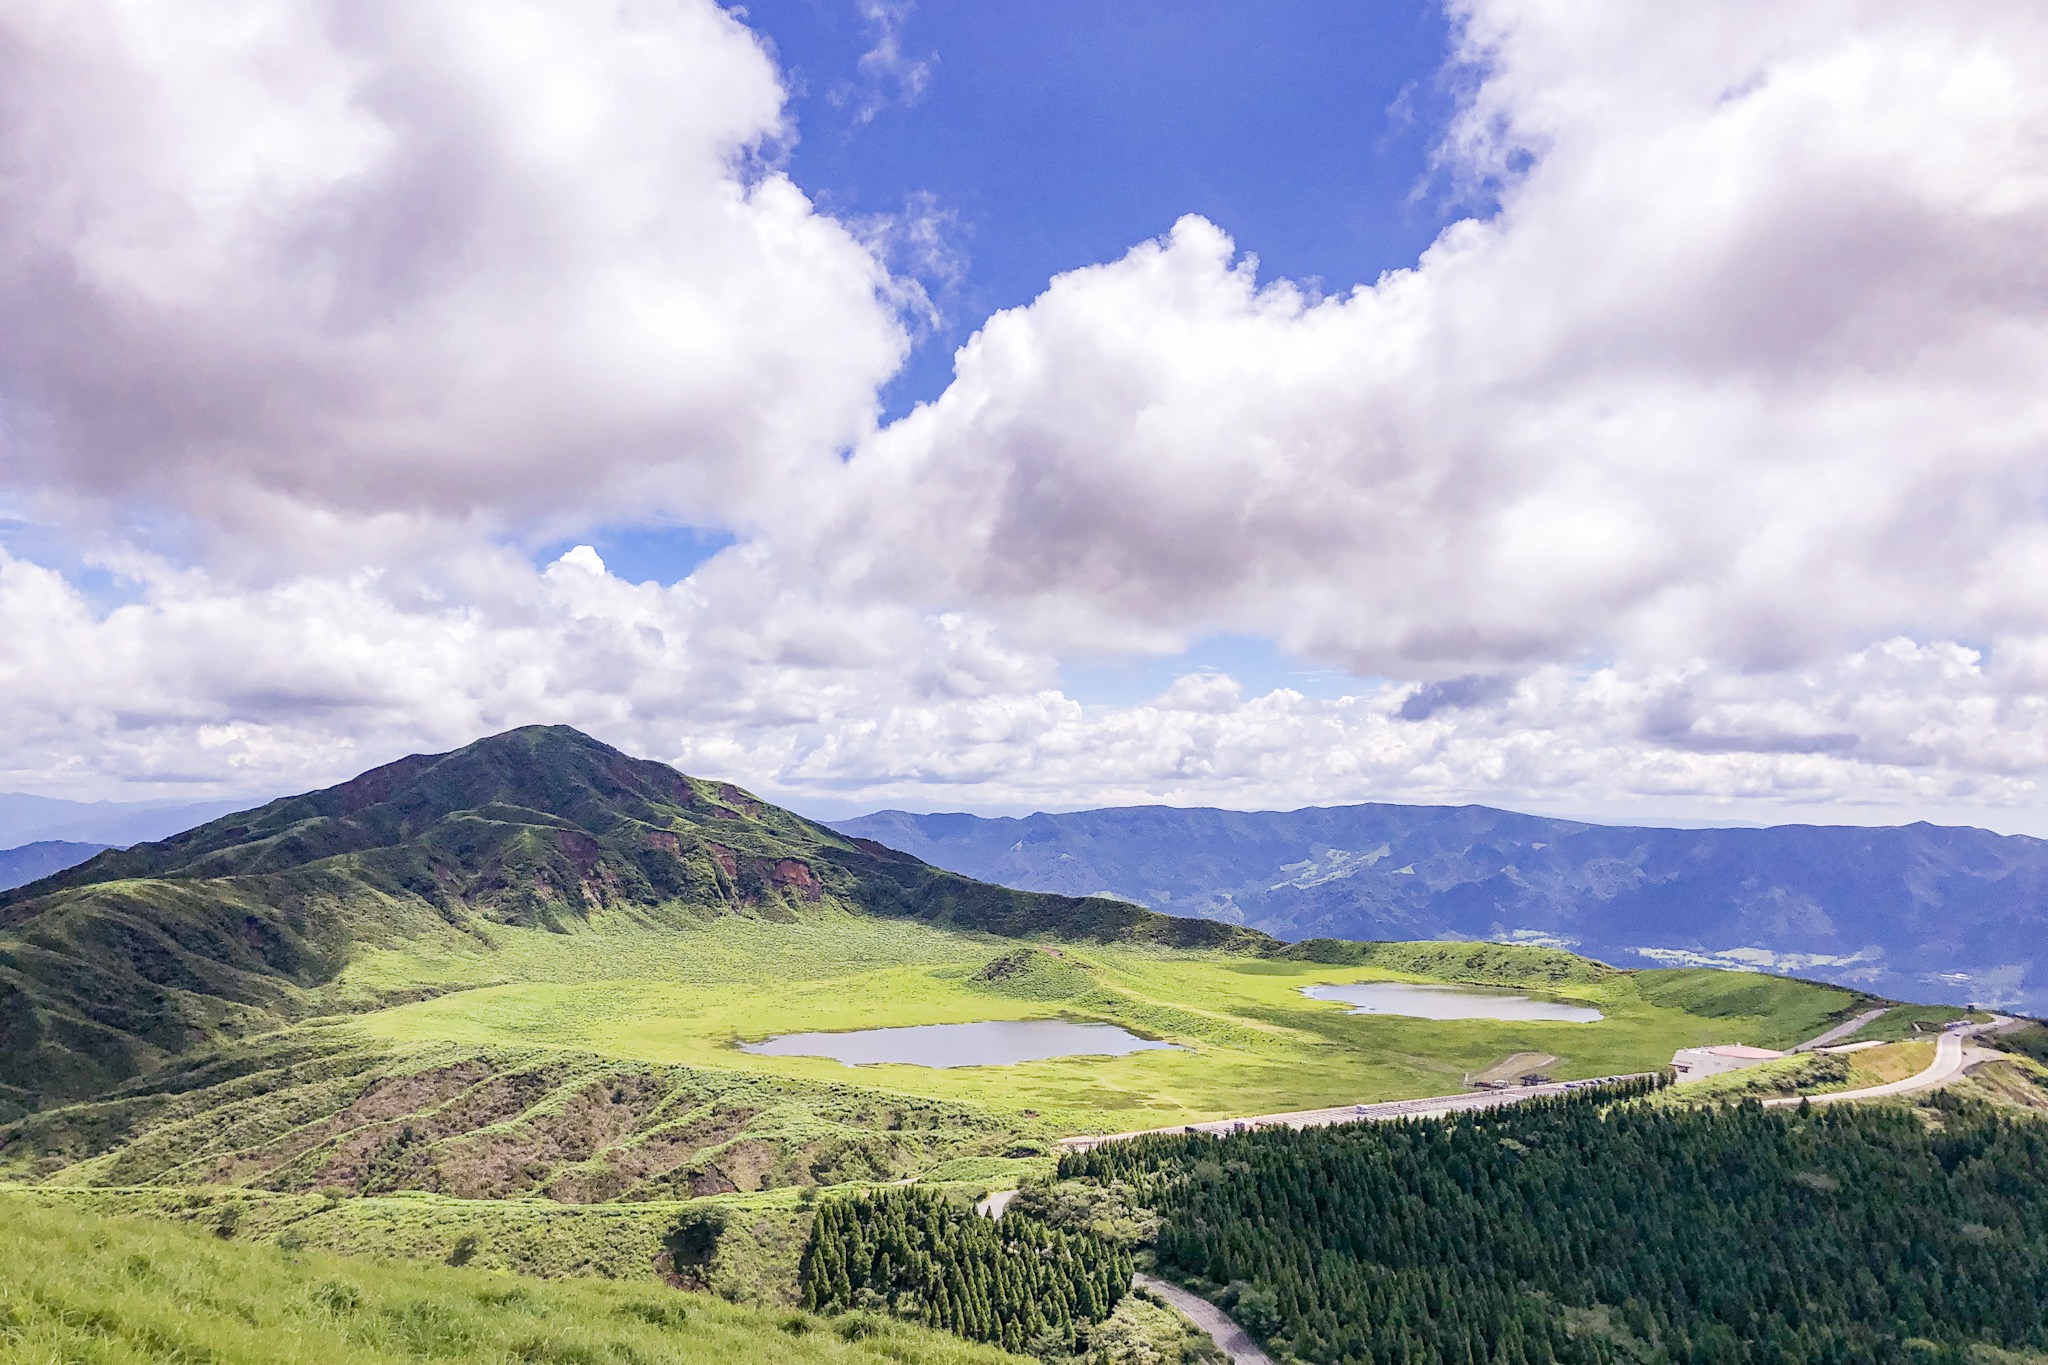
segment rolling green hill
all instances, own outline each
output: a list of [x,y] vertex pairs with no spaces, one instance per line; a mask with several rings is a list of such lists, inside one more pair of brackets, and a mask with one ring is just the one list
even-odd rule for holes
[[410,756],[337,786],[221,818],[165,841],[108,853],[0,897],[0,1117],[97,1093],[195,1049],[338,1008],[332,985],[353,958],[372,948],[487,950],[499,925],[569,934],[601,918],[672,930],[726,915],[785,922],[805,908],[835,909],[1002,935],[1051,934],[1075,940],[1149,942],[1180,947],[1267,947],[1272,941],[1250,931],[1156,914],[1121,902],[1021,892],[974,882],[772,807],[737,788],[629,757],[567,727],[529,727],[481,740],[449,754]]

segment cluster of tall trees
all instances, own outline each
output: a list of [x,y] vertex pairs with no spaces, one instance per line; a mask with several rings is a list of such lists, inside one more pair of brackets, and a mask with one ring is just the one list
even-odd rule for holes
[[1123,1183],[1164,1215],[1157,1247],[1163,1269],[1234,1298],[1241,1318],[1280,1352],[1323,1365],[1357,1362],[1568,1362],[1824,1363],[1964,1360],[1975,1342],[2011,1349],[2048,1349],[2048,1124],[2011,1120],[1970,1102],[1937,1097],[1938,1122],[1899,1108],[1848,1106],[1766,1110],[1755,1103],[1699,1110],[1612,1103],[1612,1093],[1544,1101],[1444,1121],[1133,1140],[1062,1158],[1062,1176]]
[[1100,1320],[1112,1312],[1129,1287],[1134,1266],[1126,1250],[1086,1231],[1063,1231],[1015,1210],[999,1220],[988,1219],[936,1192],[912,1187],[879,1190],[819,1204],[799,1268],[804,1307],[821,1312],[868,1306],[1011,1350],[1045,1355],[1071,1352],[1077,1344],[1076,1325]]

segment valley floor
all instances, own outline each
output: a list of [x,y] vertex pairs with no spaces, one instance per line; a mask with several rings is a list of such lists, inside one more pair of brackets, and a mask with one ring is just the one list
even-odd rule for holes
[[[442,993],[360,1017],[365,1033],[392,1043],[549,1046],[649,1064],[726,1070],[867,1088],[982,1107],[1039,1136],[1144,1128],[1252,1113],[1445,1094],[1517,1052],[1555,1057],[1546,1069],[1561,1080],[1659,1068],[1678,1047],[1730,1040],[1784,1046],[1811,1036],[1856,1002],[1852,993],[1796,982],[1709,972],[1619,973],[1545,950],[1491,949],[1463,961],[1440,945],[1398,945],[1368,966],[1102,945],[1040,945],[1040,959],[1008,979],[984,980],[990,961],[1018,949],[1015,941],[848,915],[825,915],[788,924],[726,918],[684,933],[601,930],[575,936],[500,929],[497,954],[435,957],[375,954],[352,966],[343,988],[369,994]],[[782,1033],[1029,1018],[1101,1019],[1181,1049],[946,1071],[905,1065],[847,1068],[828,1059],[752,1057],[736,1044]],[[1439,1021],[1349,1014],[1342,1005],[1305,999],[1302,987],[1370,979],[1488,981],[1599,1008],[1605,1017],[1593,1024],[1483,1020]]]

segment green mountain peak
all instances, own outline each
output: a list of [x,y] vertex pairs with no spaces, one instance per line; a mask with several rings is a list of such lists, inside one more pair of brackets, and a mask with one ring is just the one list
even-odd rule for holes
[[221,818],[166,840],[111,852],[0,897],[0,1115],[97,1093],[194,1048],[339,1007],[328,989],[358,950],[433,938],[458,951],[492,953],[494,924],[570,933],[615,916],[649,928],[679,928],[719,914],[789,920],[811,908],[916,919],[1014,937],[1147,940],[1184,946],[1271,946],[1266,936],[1209,921],[1174,919],[1122,902],[1017,891],[962,878],[867,840],[842,835],[725,783],[687,776],[662,763],[634,758],[566,726],[523,726],[447,753],[400,758],[338,785]]

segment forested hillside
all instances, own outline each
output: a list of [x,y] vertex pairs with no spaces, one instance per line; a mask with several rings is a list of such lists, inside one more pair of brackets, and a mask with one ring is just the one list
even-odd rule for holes
[[1028,1349],[1041,1356],[1069,1353],[1083,1344],[1076,1330],[1108,1317],[1129,1289],[1133,1269],[1129,1255],[1115,1244],[1085,1231],[1061,1231],[1020,1212],[989,1220],[935,1191],[896,1187],[820,1204],[800,1266],[804,1307],[825,1312],[871,1307],[1016,1351]]
[[969,876],[1023,888],[1075,895],[1113,895],[1174,914],[1209,916],[1291,939],[1529,938],[1563,943],[1617,965],[1694,964],[1782,970],[1903,999],[2004,1004],[2048,1014],[2048,841],[1924,823],[1892,828],[1785,826],[1762,829],[1677,829],[1606,826],[1474,806],[1442,807],[1374,804],[1275,812],[1135,807],[1003,818],[884,811],[834,825]]
[[1156,1246],[1163,1270],[1215,1292],[1278,1351],[1322,1365],[1380,1362],[1701,1362],[1890,1362],[1967,1359],[1972,1344],[2038,1351],[2048,1347],[2048,1126],[1936,1095],[1938,1122],[1892,1107],[1765,1110],[1753,1104],[1696,1110],[1609,1104],[1612,1093],[1547,1101],[1447,1121],[1140,1139],[1062,1158],[1061,1176],[1114,1185],[1164,1215]]

